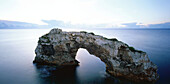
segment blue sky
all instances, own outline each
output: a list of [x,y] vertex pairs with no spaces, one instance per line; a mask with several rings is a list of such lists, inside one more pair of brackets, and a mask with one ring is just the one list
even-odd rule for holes
[[42,21],[43,20],[59,20],[67,23],[74,24],[96,25],[103,24],[108,24],[104,26],[111,27],[120,27],[127,26],[122,24],[127,23],[135,23],[138,25],[159,24],[167,22],[170,22],[170,0],[0,0],[0,20],[6,20],[19,21],[32,23],[39,24],[47,24]]

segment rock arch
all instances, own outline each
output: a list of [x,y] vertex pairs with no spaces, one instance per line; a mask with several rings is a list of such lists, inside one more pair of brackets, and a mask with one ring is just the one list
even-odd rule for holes
[[114,38],[115,39],[108,39],[102,36],[96,35],[93,33],[88,33],[84,31],[78,32],[65,32],[60,29],[52,29],[49,33],[39,38],[38,45],[35,51],[36,55],[34,62],[34,63],[47,64],[51,64],[59,66],[68,65],[76,65],[79,63],[78,62],[75,58],[77,52],[79,48],[85,48],[89,53],[94,55],[100,58],[106,65],[106,69],[110,74],[114,76],[123,77],[131,80],[140,81],[156,81],[159,77],[157,73],[157,66],[150,61],[146,53],[145,52],[136,50],[132,47],[130,47],[126,44]]

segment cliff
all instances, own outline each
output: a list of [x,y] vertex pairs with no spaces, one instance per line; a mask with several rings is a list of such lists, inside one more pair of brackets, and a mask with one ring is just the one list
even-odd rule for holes
[[38,45],[35,51],[36,55],[34,62],[35,63],[46,64],[50,64],[58,66],[71,65],[76,65],[79,63],[78,62],[75,58],[77,52],[79,48],[83,48],[87,49],[89,53],[94,55],[100,58],[106,65],[106,70],[112,75],[118,77],[123,77],[131,80],[138,81],[156,81],[159,77],[157,73],[157,66],[150,61],[147,54],[145,52],[136,50],[132,47],[130,47],[126,44],[114,38],[115,39],[108,39],[102,36],[96,35],[93,33],[88,33],[83,31],[81,32],[65,32],[60,29],[53,29],[47,34],[46,34],[39,38]]

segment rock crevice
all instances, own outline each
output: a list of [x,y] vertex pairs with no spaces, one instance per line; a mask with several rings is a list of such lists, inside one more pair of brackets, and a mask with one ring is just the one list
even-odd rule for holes
[[150,61],[147,54],[146,53],[142,51],[136,50],[132,47],[130,47],[126,44],[114,38],[112,39],[108,39],[102,36],[96,35],[93,33],[88,33],[83,31],[79,32],[65,32],[60,29],[53,29],[47,34],[46,34],[39,38],[38,45],[35,51],[36,55],[34,62],[36,63],[47,64],[51,64],[59,66],[68,65],[76,65],[79,63],[78,62],[75,58],[77,52],[79,48],[86,48],[89,53],[94,55],[100,58],[106,65],[106,69],[111,75],[119,77],[123,77],[131,80],[142,81],[156,81],[159,77],[157,73],[157,66]]

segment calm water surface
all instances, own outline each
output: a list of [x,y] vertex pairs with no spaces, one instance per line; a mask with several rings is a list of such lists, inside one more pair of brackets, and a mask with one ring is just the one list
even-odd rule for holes
[[[34,51],[37,45],[38,38],[42,35],[49,32],[51,30],[49,29],[1,29],[0,32],[0,84],[36,84],[65,84],[104,84],[102,83],[111,84],[134,84],[136,83],[130,81],[124,80],[117,78],[111,76],[105,72],[105,64],[98,58],[93,55],[90,55],[86,49],[84,49],[80,48],[77,53],[76,58],[80,62],[80,66],[76,67],[75,66],[69,67],[65,67],[57,68],[53,66],[42,66],[33,64],[32,62],[34,59],[35,55]],[[170,30],[88,30],[86,31],[93,32],[96,34],[102,35],[109,38],[117,38],[117,39],[126,43],[131,46],[135,47],[137,49],[142,50],[148,53],[149,57],[154,63],[158,65],[158,72],[160,76],[160,80],[155,83],[158,84],[169,84],[170,76],[169,78],[170,72],[170,61],[169,63],[170,57]]]

